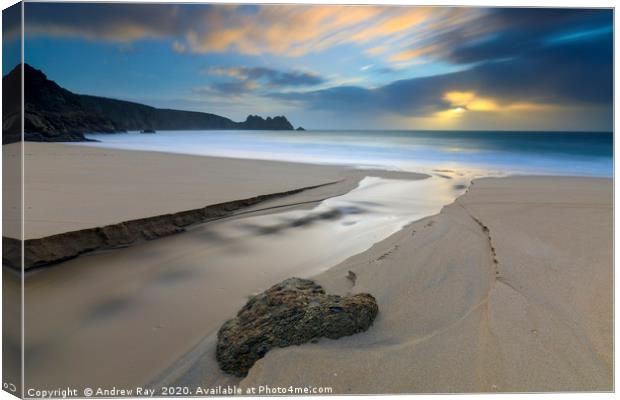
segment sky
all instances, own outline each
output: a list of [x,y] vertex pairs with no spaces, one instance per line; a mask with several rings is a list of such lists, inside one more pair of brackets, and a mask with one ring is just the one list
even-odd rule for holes
[[312,129],[561,130],[580,131],[611,131],[613,122],[613,11],[606,9],[495,8],[443,7],[288,5],[55,3],[25,3],[25,62],[44,71],[51,80],[74,92],[129,100],[160,107],[210,112],[243,121],[248,114],[285,115],[294,125]]

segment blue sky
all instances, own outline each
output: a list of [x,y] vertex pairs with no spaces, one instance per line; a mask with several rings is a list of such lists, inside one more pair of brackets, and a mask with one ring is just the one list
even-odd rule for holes
[[295,124],[312,129],[472,129],[535,130],[612,130],[613,15],[611,10],[541,9],[354,6],[149,4],[25,3],[25,61],[46,73],[50,79],[75,92],[136,101],[155,106],[211,112],[242,121],[248,114],[285,115]]

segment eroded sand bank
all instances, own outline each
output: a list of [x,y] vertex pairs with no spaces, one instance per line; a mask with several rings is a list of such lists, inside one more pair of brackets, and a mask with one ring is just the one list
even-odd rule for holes
[[[24,191],[25,195],[24,234],[26,239],[42,237],[82,229],[107,225],[135,219],[194,209],[220,203],[306,187],[344,179],[350,175],[346,168],[318,165],[195,156],[164,153],[94,148],[67,144],[26,142],[24,146]],[[4,236],[18,237],[12,230],[12,225],[5,223]]]

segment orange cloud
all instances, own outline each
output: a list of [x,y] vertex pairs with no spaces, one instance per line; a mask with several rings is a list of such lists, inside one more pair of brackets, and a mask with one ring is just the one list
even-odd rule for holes
[[281,55],[298,56],[314,51],[319,51],[340,43],[351,41],[348,30],[390,9],[383,7],[355,6],[313,6],[267,5],[261,7],[256,14],[241,13],[236,10],[221,9],[216,6],[205,31],[200,33],[194,30],[186,35],[187,43],[191,51],[197,53],[219,52],[233,50],[242,53],[256,54],[262,52],[269,52]]
[[445,93],[443,99],[449,103],[454,106],[462,106],[466,105],[473,100],[474,100],[476,95],[475,92],[463,92],[455,91],[453,92],[449,92]]
[[433,114],[433,116],[441,120],[458,118],[465,114],[466,110],[465,108],[461,107],[457,107],[451,109],[440,111]]
[[471,111],[497,111],[502,109],[500,107],[494,100],[490,99],[481,98],[479,99],[475,99],[467,105],[467,109]]
[[[260,5],[239,5],[221,4],[203,5],[177,4],[141,5],[137,4],[113,5],[93,3],[76,11],[71,4],[64,6],[55,19],[48,16],[56,9],[49,5],[36,4],[27,15],[26,26],[29,35],[71,36],[96,40],[127,42],[148,38],[169,38],[172,50],[179,53],[203,53],[233,51],[246,54],[269,53],[293,57],[320,51],[343,44],[357,44],[368,56],[386,53],[385,49],[401,53],[396,59],[404,59],[417,55],[410,48],[435,50],[431,45],[437,41],[437,35],[457,25],[461,26],[482,12],[474,8],[397,6],[272,4]],[[91,18],[76,18],[77,13],[95,16]]]
[[531,102],[518,102],[510,104],[505,108],[511,111],[527,111],[531,112],[556,110],[559,109],[557,105],[537,103]]
[[425,47],[403,51],[393,55],[390,57],[390,61],[399,62],[407,61],[430,54],[434,52],[438,49],[438,45],[432,45]]
[[496,111],[501,109],[496,100],[477,96],[475,92],[471,91],[460,92],[456,91],[452,92],[448,92],[444,95],[443,99],[454,107],[463,107],[470,111]]
[[398,15],[389,15],[376,24],[360,31],[354,34],[351,38],[354,41],[366,41],[403,32],[416,26],[426,21],[432,15],[432,8],[413,8],[405,9],[397,7]]
[[557,108],[553,105],[530,102],[500,102],[496,99],[481,97],[477,95],[475,91],[452,91],[444,94],[443,100],[451,105],[451,109],[440,111],[433,115],[441,119],[460,117],[467,112],[487,112],[506,113],[528,111],[528,112],[541,111],[547,111]]
[[[432,38],[438,31],[450,26],[451,21],[463,20],[464,11],[458,8],[381,6],[291,5],[263,5],[254,13],[241,12],[235,9],[226,9],[215,6],[201,32],[194,30],[188,33],[186,38],[189,49],[195,53],[219,52],[233,50],[241,53],[254,54],[265,52],[294,57],[324,50],[345,43],[353,43],[364,47],[371,45],[370,49],[362,50],[368,55],[378,55],[401,45],[393,42],[405,40],[409,37],[416,37],[418,42]],[[426,45],[418,44],[418,50],[405,50],[393,57],[397,61],[407,60],[422,54],[429,54],[438,49],[438,45]],[[469,14],[478,12],[472,9]],[[434,30],[428,33],[429,26]]]
[[385,53],[390,50],[388,46],[375,46],[364,50],[364,54],[368,55],[369,56],[375,56]]

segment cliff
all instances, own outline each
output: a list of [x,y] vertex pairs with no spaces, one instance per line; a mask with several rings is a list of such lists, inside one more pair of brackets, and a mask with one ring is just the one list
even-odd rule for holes
[[[85,141],[84,133],[114,133],[135,130],[288,130],[295,129],[284,116],[264,119],[250,114],[244,122],[236,122],[221,116],[208,113],[157,108],[137,103],[95,96],[75,94],[63,88],[53,81],[49,80],[43,72],[24,63],[24,125],[25,139],[32,141]],[[3,144],[19,141],[20,136],[19,102],[21,90],[21,64],[3,78]]]

